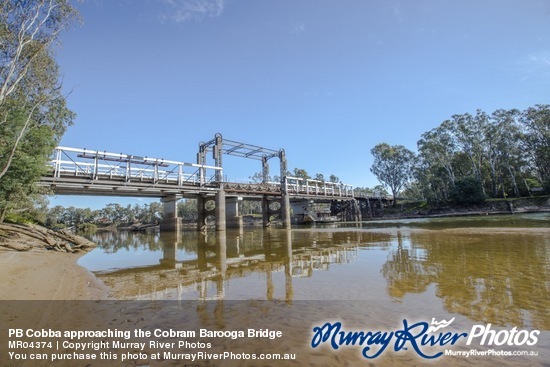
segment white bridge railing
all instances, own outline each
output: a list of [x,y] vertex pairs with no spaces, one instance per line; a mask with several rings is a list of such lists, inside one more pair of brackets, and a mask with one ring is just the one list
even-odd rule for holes
[[[121,182],[145,182],[155,184],[170,184],[176,186],[192,185],[201,186],[215,182],[216,172],[222,173],[222,168],[219,167],[140,156],[85,149],[65,147],[60,147],[55,148],[53,159],[49,162],[52,168],[52,177],[57,178],[70,178],[74,177],[95,180],[111,180]],[[334,197],[344,197],[349,198],[354,197],[353,187],[347,184],[292,177],[287,176],[284,181],[285,189],[288,194]],[[280,183],[269,182],[269,186],[275,191],[281,187]]]
[[306,179],[295,177],[287,177],[285,179],[286,192],[289,193],[323,196],[350,197],[354,197],[353,187],[350,185],[339,183],[322,181],[310,179]]
[[93,180],[102,179],[118,180],[128,182],[142,181],[154,183],[164,183],[178,185],[203,185],[212,181],[215,176],[215,171],[221,171],[222,168],[211,166],[154,158],[92,150],[64,147],[56,147],[53,158],[49,163],[53,168],[53,176],[57,178],[69,176],[89,178]]

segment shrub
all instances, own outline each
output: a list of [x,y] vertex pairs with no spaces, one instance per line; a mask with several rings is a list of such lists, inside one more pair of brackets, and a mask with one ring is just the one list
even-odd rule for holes
[[78,225],[78,231],[85,232],[93,232],[97,230],[97,226],[95,224],[91,223],[82,223]]

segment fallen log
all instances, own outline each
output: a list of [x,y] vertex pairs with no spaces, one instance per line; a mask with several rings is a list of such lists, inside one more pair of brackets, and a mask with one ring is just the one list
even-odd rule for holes
[[83,237],[74,234],[64,229],[57,232],[54,232],[57,236],[66,240],[72,243],[74,248],[93,248],[97,246],[94,242],[90,241]]
[[41,232],[36,230],[35,228],[28,226],[12,224],[6,224],[0,223],[0,229],[2,229],[9,232],[14,232],[25,235],[29,237],[31,237],[41,241],[45,241],[45,237],[44,233]]
[[14,241],[9,241],[11,242],[1,243],[2,246],[18,251],[27,251],[31,249],[32,247],[30,245]]
[[[0,227],[1,239],[0,246],[20,251],[29,250],[34,247],[72,253],[81,250],[89,251],[91,249],[96,247],[96,244],[83,237],[77,235],[66,230],[55,231],[35,225],[29,224],[24,225],[0,223]],[[25,242],[25,246],[21,245]]]

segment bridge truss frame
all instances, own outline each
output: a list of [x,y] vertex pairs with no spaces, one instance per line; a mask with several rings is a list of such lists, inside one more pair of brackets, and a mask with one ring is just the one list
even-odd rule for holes
[[218,176],[216,180],[221,183],[223,181],[221,173],[223,170],[223,154],[250,159],[262,161],[262,184],[269,184],[269,166],[268,162],[271,158],[278,157],[280,164],[280,182],[282,185],[287,172],[287,163],[284,149],[276,150],[255,145],[236,141],[228,139],[224,139],[220,133],[216,133],[214,139],[207,142],[203,142],[199,143],[199,151],[197,155],[197,164],[202,165],[206,165],[207,153],[212,152],[216,167],[220,169],[217,173]]

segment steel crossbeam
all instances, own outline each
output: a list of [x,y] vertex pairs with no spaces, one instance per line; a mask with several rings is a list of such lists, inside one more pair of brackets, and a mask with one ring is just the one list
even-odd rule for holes
[[[222,142],[221,153],[246,158],[261,160],[265,157],[267,157],[267,159],[279,156],[279,151],[251,144],[239,142],[232,140],[227,139],[223,139]],[[204,148],[207,153],[212,150],[216,143],[216,138],[205,143],[201,144]],[[218,134],[217,136],[222,136]]]

